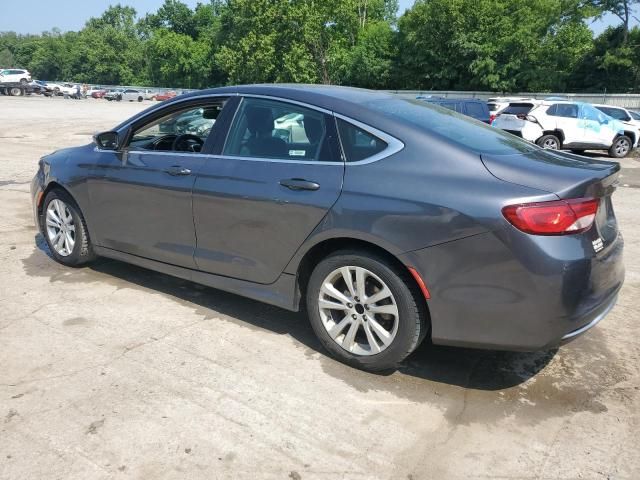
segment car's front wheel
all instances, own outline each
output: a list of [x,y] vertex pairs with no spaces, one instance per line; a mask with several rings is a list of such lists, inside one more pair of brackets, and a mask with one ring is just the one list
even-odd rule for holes
[[335,358],[354,367],[370,371],[380,371],[394,368],[417,347],[426,334],[427,322],[424,302],[408,271],[379,256],[355,251],[339,251],[322,260],[315,268],[307,286],[307,309],[313,329],[323,345]]
[[61,190],[52,190],[46,196],[43,205],[42,215],[40,220],[43,234],[54,259],[60,263],[69,266],[81,266],[95,259],[95,255],[92,248],[84,218],[80,210],[70,195]]
[[615,158],[623,158],[631,151],[632,143],[630,138],[626,136],[620,136],[615,139],[613,144],[608,152],[609,156]]
[[537,145],[545,149],[559,150],[561,145],[559,138],[554,135],[544,135],[536,141]]

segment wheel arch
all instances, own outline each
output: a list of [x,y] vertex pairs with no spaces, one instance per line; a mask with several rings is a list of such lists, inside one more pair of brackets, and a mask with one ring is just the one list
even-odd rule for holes
[[40,200],[37,205],[37,210],[38,220],[42,216],[44,200],[49,193],[54,190],[61,190],[71,197],[76,204],[79,205],[75,197],[71,191],[65,187],[60,183],[54,180],[51,180],[44,189],[41,196],[40,195]]
[[[625,137],[626,136],[631,139],[632,145],[632,146],[636,144],[637,139],[637,135],[634,131],[628,130],[624,130],[623,134]],[[619,134],[617,135],[616,136],[616,137],[623,136]]]
[[553,135],[557,137],[560,141],[562,146],[563,143],[564,145],[565,137],[564,132],[560,129],[556,129],[552,130],[543,130],[542,136],[549,135]]
[[335,237],[322,240],[314,245],[306,251],[298,263],[296,269],[296,280],[298,292],[298,298],[301,303],[305,302],[307,286],[312,273],[316,265],[326,257],[337,251],[344,250],[356,250],[365,253],[371,253],[386,260],[399,269],[406,272],[406,278],[407,282],[411,282],[410,287],[415,289],[419,294],[420,301],[426,315],[427,322],[430,317],[429,309],[427,304],[427,300],[421,292],[421,287],[407,266],[395,255],[387,249],[371,241],[349,237]]

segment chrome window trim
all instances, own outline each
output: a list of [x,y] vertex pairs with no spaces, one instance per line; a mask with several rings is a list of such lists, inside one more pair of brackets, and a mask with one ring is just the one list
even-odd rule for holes
[[[379,138],[387,143],[387,148],[380,152],[372,156],[359,161],[351,162],[344,158],[346,166],[354,165],[355,166],[369,164],[384,159],[397,153],[404,149],[405,145],[403,142],[392,136],[382,131],[363,123],[346,116],[334,112],[335,117],[353,125]],[[342,146],[342,139],[340,138],[341,147],[344,155],[344,149]],[[340,135],[337,124],[338,136],[340,137]]]
[[[307,164],[359,166],[375,162],[396,154],[405,148],[405,144],[400,140],[376,128],[347,116],[312,104],[286,98],[269,95],[234,92],[218,93],[199,96],[192,96],[174,101],[171,105],[179,104],[196,100],[203,100],[221,98],[242,97],[241,101],[245,98],[256,98],[289,103],[327,114],[347,122],[377,137],[386,142],[388,146],[383,151],[359,161],[351,162],[346,161],[338,127],[336,126],[343,162],[329,162],[302,160],[274,159],[268,158],[246,157],[231,155],[219,155],[182,152],[171,152],[175,154],[192,156],[196,155],[214,158],[226,158],[236,160],[242,160],[268,162]],[[139,153],[152,154],[166,154],[169,152],[149,151],[143,152],[135,151]],[[234,117],[230,123],[231,127],[241,106],[241,102],[234,113]],[[230,129],[228,130],[223,147],[223,152],[228,140]],[[129,128],[133,122],[129,122],[122,128]],[[109,150],[101,150],[96,146],[93,150],[103,152]]]

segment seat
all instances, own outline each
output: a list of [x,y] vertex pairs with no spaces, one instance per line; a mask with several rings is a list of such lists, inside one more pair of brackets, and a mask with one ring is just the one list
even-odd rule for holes
[[323,140],[325,132],[323,124],[321,120],[312,116],[305,116],[304,119],[303,124],[306,136],[310,144],[309,150],[313,155],[315,160],[317,160],[320,153],[319,145]]
[[288,148],[286,142],[282,139],[273,137],[272,134],[274,127],[274,119],[271,109],[266,107],[250,106],[244,111],[247,119],[247,127],[250,133],[250,138],[245,142],[245,146],[251,156],[260,157],[288,158]]

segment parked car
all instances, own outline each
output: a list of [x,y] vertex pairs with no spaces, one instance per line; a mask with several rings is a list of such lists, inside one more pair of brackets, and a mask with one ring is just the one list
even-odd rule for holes
[[145,97],[145,93],[143,90],[131,89],[122,90],[121,99],[127,101],[135,101],[142,102]]
[[105,89],[96,89],[91,92],[90,96],[93,98],[99,99],[104,98],[107,93],[107,90]]
[[19,83],[26,87],[27,84],[32,80],[31,75],[27,70],[21,69],[4,69],[0,71],[0,83]]
[[157,93],[154,98],[158,101],[163,101],[171,99],[177,96],[177,93],[174,91],[166,91],[161,93]]
[[422,100],[457,112],[488,124],[490,124],[490,112],[487,102],[477,99],[453,98],[441,98],[433,97],[429,98],[421,97],[416,97]]
[[76,95],[77,89],[75,85],[68,83],[60,83],[46,82],[46,88],[54,94],[57,95],[73,96]]
[[122,99],[123,90],[119,89],[114,89],[109,91],[102,97],[105,99],[109,101],[121,101]]
[[[60,150],[42,158],[31,186],[35,219],[54,260],[66,266],[86,265],[100,254],[293,310],[305,307],[315,333],[329,352],[343,362],[368,370],[392,369],[428,336],[433,343],[507,350],[533,350],[553,348],[591,329],[613,308],[624,278],[623,247],[611,201],[621,165],[543,149],[497,129],[419,100],[405,99],[387,93],[331,86],[257,85],[211,89],[181,96],[145,110],[107,132],[96,135],[94,144]],[[275,136],[275,119],[301,114],[307,141],[287,141]],[[160,131],[159,125],[189,116],[221,125],[201,134]]]
[[585,103],[561,101],[556,102],[540,101],[511,103],[493,122],[493,126],[535,143],[543,148],[552,149],[568,149],[580,154],[586,149],[599,150],[607,150],[610,157],[619,158],[625,157],[638,143],[638,132],[628,130],[621,122],[610,117],[590,104]]
[[[106,89],[100,86],[91,86],[86,90],[85,94],[87,97],[98,98],[102,98],[98,95],[102,94],[103,96],[105,92],[106,94]],[[96,94],[96,96],[93,95]]]
[[521,101],[534,100],[520,97],[496,97],[488,99],[487,103],[490,113],[490,124],[492,124],[495,119],[502,111],[508,107],[511,102],[517,102]]
[[640,118],[634,118],[633,113],[625,108],[606,105],[602,105],[594,104],[595,107],[607,115],[621,122],[625,128],[625,135],[631,139],[640,137]]
[[39,94],[44,94],[46,91],[46,83],[40,80],[32,80],[28,85],[28,89],[30,93]]

